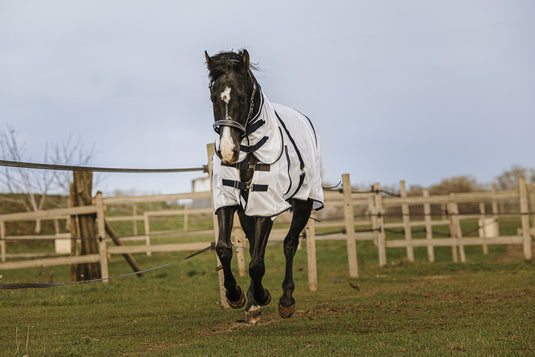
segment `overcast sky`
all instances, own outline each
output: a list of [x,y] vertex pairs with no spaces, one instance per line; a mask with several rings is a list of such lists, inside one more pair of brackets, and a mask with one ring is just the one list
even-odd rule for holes
[[[45,145],[54,145],[72,136],[95,148],[94,166],[144,168],[198,167],[206,163],[206,144],[215,140],[203,50],[213,54],[223,50],[247,48],[259,71],[255,73],[266,95],[274,102],[291,106],[307,114],[315,124],[321,139],[324,180],[337,183],[342,173],[350,173],[353,184],[379,183],[391,185],[404,178],[408,185],[428,186],[455,175],[469,175],[486,184],[514,164],[535,168],[535,6],[534,0],[408,1],[288,1],[135,1],[129,0],[89,1],[30,1],[0,0],[0,130],[12,125],[26,145],[26,159],[42,163]],[[105,175],[98,189],[106,191],[134,189],[141,193],[189,192],[194,174]]]

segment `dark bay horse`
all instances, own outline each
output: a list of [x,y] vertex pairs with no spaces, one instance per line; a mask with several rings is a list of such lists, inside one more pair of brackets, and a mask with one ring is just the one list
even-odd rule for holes
[[[271,303],[271,293],[261,285],[265,270],[264,256],[274,217],[290,208],[294,212],[291,224],[284,242],[284,253],[286,261],[285,277],[282,285],[283,293],[278,305],[279,315],[284,318],[290,317],[295,311],[293,272],[293,259],[298,245],[299,235],[306,225],[312,210],[323,208],[323,195],[320,176],[319,143],[314,127],[307,117],[293,109],[270,102],[264,94],[252,72],[249,53],[245,50],[238,52],[223,52],[211,57],[205,52],[210,81],[210,92],[215,121],[213,125],[219,136],[214,159],[213,175],[214,199],[219,228],[219,234],[216,250],[222,264],[227,302],[233,308],[242,308],[246,302],[245,322],[255,324],[260,320],[260,307]],[[232,250],[231,235],[235,211],[249,242],[251,259],[249,266],[250,284],[246,296],[236,282],[231,269]]]

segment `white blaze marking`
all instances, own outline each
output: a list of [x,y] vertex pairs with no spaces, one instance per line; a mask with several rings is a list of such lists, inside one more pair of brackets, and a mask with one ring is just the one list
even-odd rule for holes
[[223,92],[220,95],[221,100],[222,100],[227,104],[229,104],[231,98],[230,94],[231,90],[231,88],[227,86]]
[[[223,162],[231,163],[234,154],[234,150],[235,146],[231,136],[231,132],[229,127],[223,126],[221,133],[220,140],[220,150]],[[226,108],[225,119],[229,119],[228,112],[228,105],[231,99],[231,88],[227,86],[224,90],[220,95],[221,100],[226,103]]]
[[234,152],[234,143],[231,136],[231,132],[229,127],[225,126],[222,127],[222,128],[220,140],[220,150],[223,161],[224,162],[231,162]]

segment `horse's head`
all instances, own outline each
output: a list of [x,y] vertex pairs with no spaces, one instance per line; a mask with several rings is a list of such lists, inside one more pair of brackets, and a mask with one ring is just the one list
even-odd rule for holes
[[253,112],[255,97],[259,98],[258,85],[250,70],[251,65],[248,52],[244,50],[238,53],[230,52],[224,52],[210,57],[205,50],[205,54],[210,80],[210,92],[214,115],[214,129],[220,136],[220,145],[217,151],[218,155],[224,163],[231,164],[235,163],[238,159],[242,139],[246,134],[247,125],[252,116]]

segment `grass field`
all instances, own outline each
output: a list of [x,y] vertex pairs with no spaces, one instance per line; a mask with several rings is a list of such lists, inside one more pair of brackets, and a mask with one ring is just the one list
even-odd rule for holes
[[[291,319],[283,320],[278,315],[276,306],[284,273],[282,245],[268,247],[265,285],[273,294],[273,302],[262,309],[262,322],[254,327],[243,323],[243,311],[220,308],[215,255],[210,252],[147,274],[144,278],[131,277],[114,280],[107,284],[97,283],[28,290],[0,290],[0,356],[73,356],[144,355],[159,356],[252,355],[256,356],[325,355],[355,356],[360,355],[483,355],[535,355],[535,265],[519,260],[509,260],[504,246],[491,246],[486,256],[481,253],[481,247],[466,247],[467,264],[451,263],[451,248],[436,248],[436,263],[427,263],[425,248],[415,249],[416,263],[405,262],[405,249],[388,249],[388,267],[377,267],[377,251],[371,242],[358,242],[360,279],[348,278],[346,246],[344,242],[317,242],[317,256],[319,291],[308,292],[305,249],[297,252],[295,268],[297,311]],[[0,272],[2,283],[69,281],[68,267],[38,269]],[[143,269],[185,258],[187,253],[135,255]],[[111,276],[131,272],[122,257],[114,256],[109,267]],[[249,279],[237,277],[241,287],[247,287]]]

